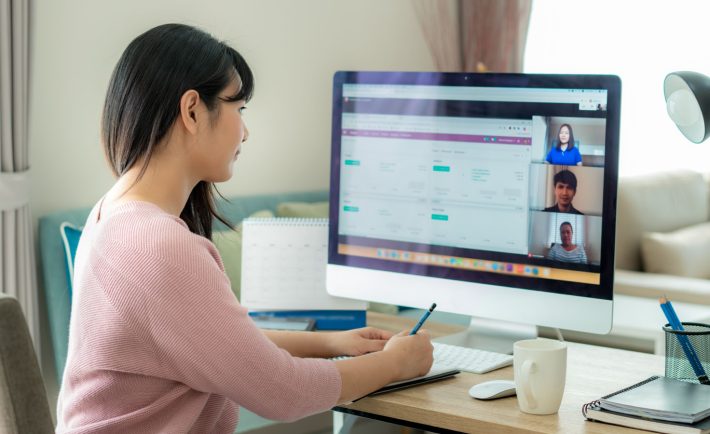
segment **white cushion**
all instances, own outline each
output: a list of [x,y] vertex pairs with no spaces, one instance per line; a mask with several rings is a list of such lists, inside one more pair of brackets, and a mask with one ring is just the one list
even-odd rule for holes
[[710,223],[701,223],[668,233],[648,232],[643,234],[641,242],[642,257],[645,271],[652,273],[670,274],[679,276],[710,279],[710,227]]
[[668,232],[692,225],[707,222],[710,211],[708,204],[708,184],[702,173],[684,170],[621,178],[618,193],[616,241],[616,267],[628,270],[641,270],[642,265],[641,240],[643,232]]
[[710,305],[710,280],[668,275],[616,269],[614,277],[614,293],[642,297],[658,298],[662,296],[666,296],[673,301]]

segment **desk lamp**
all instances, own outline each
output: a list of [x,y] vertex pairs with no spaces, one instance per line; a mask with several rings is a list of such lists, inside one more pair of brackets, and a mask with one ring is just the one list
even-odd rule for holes
[[668,114],[686,138],[695,143],[701,143],[710,136],[710,77],[696,72],[686,71],[669,73],[664,80],[664,93]]

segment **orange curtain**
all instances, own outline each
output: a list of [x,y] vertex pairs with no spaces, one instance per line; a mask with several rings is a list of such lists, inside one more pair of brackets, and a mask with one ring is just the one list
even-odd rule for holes
[[521,72],[532,4],[532,0],[413,0],[416,13],[426,40],[438,70],[456,72]]

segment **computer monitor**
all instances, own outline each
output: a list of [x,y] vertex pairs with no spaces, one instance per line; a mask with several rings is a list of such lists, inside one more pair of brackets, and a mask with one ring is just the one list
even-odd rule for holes
[[608,333],[612,324],[616,195],[617,191],[620,100],[620,80],[617,76],[447,73],[425,72],[338,72],[334,75],[330,196],[330,214],[327,289],[331,295],[422,308],[436,302],[438,310],[491,319],[595,333]]

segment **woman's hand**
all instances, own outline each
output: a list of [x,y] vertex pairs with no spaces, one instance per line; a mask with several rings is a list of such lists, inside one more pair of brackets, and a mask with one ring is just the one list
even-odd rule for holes
[[357,356],[382,350],[387,342],[395,333],[371,327],[366,327],[347,331],[328,333],[328,347],[332,357],[345,355],[350,356]]
[[[392,333],[372,328],[367,328],[338,333],[341,338],[340,343],[350,342],[350,346],[342,349],[338,352],[361,356],[334,362],[340,373],[342,381],[341,395],[338,402],[343,403],[352,401],[378,389],[391,382],[423,375],[429,371],[433,362],[433,349],[429,335],[425,330],[421,329],[414,335],[409,335],[410,332],[406,330],[396,335]],[[369,354],[361,354],[368,351]]]
[[426,330],[421,329],[414,335],[409,335],[409,331],[402,331],[389,340],[383,349],[385,353],[392,353],[397,359],[396,366],[400,367],[398,377],[394,380],[403,380],[424,375],[430,370],[433,363],[433,347],[430,336]]

